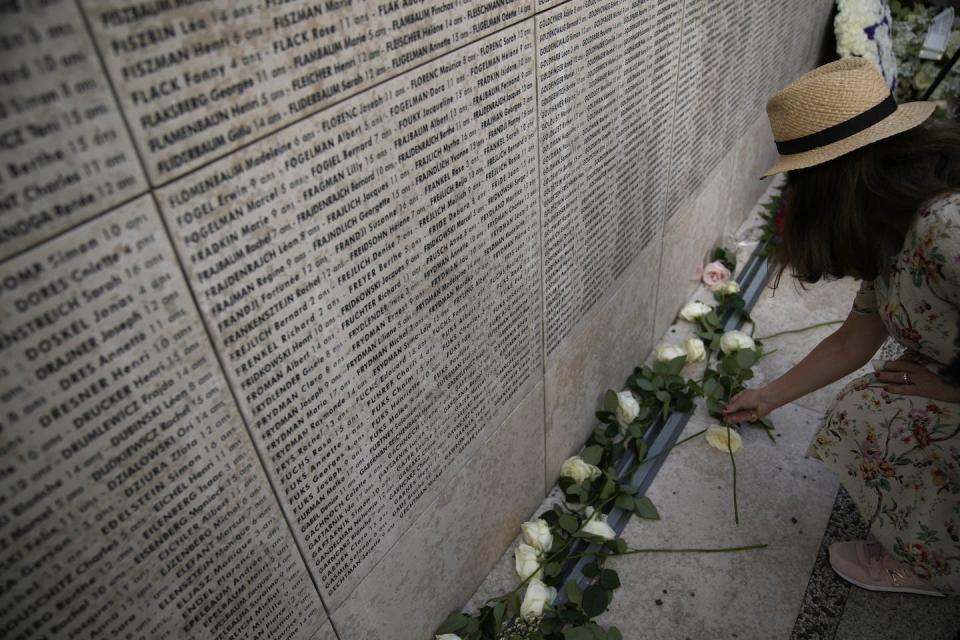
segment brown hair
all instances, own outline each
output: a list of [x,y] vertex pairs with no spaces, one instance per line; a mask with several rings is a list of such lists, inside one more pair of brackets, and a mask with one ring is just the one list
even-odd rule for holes
[[819,165],[789,172],[785,198],[787,207],[782,239],[775,256],[778,265],[777,284],[787,268],[800,282],[814,283],[825,277],[852,276],[871,281],[880,274],[886,261],[900,251],[909,228],[923,204],[941,195],[960,190],[960,125],[952,122],[928,121],[928,123],[871,144]]

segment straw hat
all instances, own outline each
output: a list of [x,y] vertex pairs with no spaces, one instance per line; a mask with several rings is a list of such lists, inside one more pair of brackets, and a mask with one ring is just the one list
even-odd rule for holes
[[780,158],[763,176],[769,176],[826,162],[859,148],[910,129],[922,123],[934,112],[934,102],[913,102],[897,105],[884,79],[872,63],[862,58],[846,58],[814,69],[774,95],[767,103],[767,113]]

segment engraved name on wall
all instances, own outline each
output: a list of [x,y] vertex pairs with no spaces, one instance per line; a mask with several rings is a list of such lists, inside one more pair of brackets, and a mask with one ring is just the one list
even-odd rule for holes
[[0,572],[0,634],[5,638],[238,638],[317,638],[326,618],[231,397],[149,195],[139,199],[4,263],[0,287],[0,436]]
[[669,134],[672,121],[672,96],[678,48],[682,1],[664,3],[576,0],[537,15],[537,37],[544,251],[545,343],[548,354],[610,289],[638,255],[660,236],[667,175]]
[[153,0],[131,4],[123,0],[82,0],[142,154],[152,184],[162,184],[285,125],[532,14],[531,0],[441,0],[437,2],[386,0],[373,4],[356,0],[320,0],[309,2],[282,0],[254,0],[230,3],[180,3],[169,0]]
[[73,0],[53,0],[43,3],[4,2],[0,10],[0,214],[0,260],[145,191],[146,182],[90,38]]
[[532,24],[508,28],[333,107],[160,190],[160,203],[257,442],[288,510],[327,605],[334,608],[438,491],[438,479],[478,444],[481,434],[502,420],[540,373],[539,227]]

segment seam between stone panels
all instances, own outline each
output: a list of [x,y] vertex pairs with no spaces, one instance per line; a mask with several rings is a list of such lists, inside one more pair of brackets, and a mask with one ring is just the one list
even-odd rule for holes
[[684,28],[687,16],[687,6],[695,0],[685,0],[682,4],[678,32],[679,39],[678,48],[678,58],[675,65],[675,71],[673,97],[671,112],[673,116],[670,125],[670,140],[668,148],[671,150],[667,168],[667,175],[661,208],[660,231],[660,253],[657,271],[657,284],[654,295],[654,311],[653,326],[650,331],[652,341],[657,340],[656,327],[659,313],[661,278],[663,266],[663,259],[666,248],[665,239],[671,188],[675,166],[673,160],[673,145],[676,134],[676,124],[677,106],[679,91],[679,83],[684,43]]
[[[533,20],[540,14],[572,1],[567,0],[553,7],[539,11],[533,5],[533,13],[526,17],[505,25],[482,36],[429,58],[412,67],[371,84],[354,93],[345,95],[320,109],[306,114],[279,127],[263,134],[193,167],[187,172],[153,184],[147,173],[145,164],[141,161],[147,183],[155,190],[182,179],[264,140],[302,123],[311,118],[359,96],[367,93],[387,83],[417,70],[425,66],[509,29],[522,24],[528,20]],[[95,39],[91,36],[98,56],[103,64]],[[105,75],[112,86],[105,64],[103,65]],[[89,26],[85,13],[84,18],[88,31]],[[131,136],[132,145],[136,149],[136,143]],[[118,101],[118,111],[122,111]]]
[[542,494],[547,495],[547,419],[546,380],[547,357],[546,344],[546,308],[544,254],[545,235],[543,194],[541,132],[540,127],[539,56],[539,45],[537,23],[537,15],[536,10],[532,18],[534,52],[533,63],[534,86],[535,92],[535,128],[537,172],[537,205],[539,225],[538,231],[539,241],[539,281],[541,318],[539,323],[541,336],[541,356],[540,360],[543,385],[542,402],[543,409],[542,432],[542,461],[543,483]]
[[[121,108],[118,94],[106,66],[96,38],[93,35],[89,19],[81,3],[77,1],[77,6],[85,27],[90,36],[92,46],[102,70],[109,89],[112,93],[135,154],[143,172],[148,188],[146,192],[152,200],[158,218],[173,252],[178,269],[198,315],[209,345],[245,430],[266,482],[274,496],[275,502],[299,556],[304,570],[315,590],[321,608],[325,615],[335,636],[340,640],[340,636],[333,624],[329,609],[324,601],[316,579],[307,563],[307,558],[297,538],[280,496],[269,474],[261,452],[254,439],[235,390],[225,367],[223,358],[213,339],[213,334],[208,321],[207,314],[203,313],[195,291],[189,277],[176,243],[172,241],[173,235],[162,212],[154,189],[150,183],[149,176],[129,124],[125,111]],[[98,218],[117,208],[112,207],[94,217]]]

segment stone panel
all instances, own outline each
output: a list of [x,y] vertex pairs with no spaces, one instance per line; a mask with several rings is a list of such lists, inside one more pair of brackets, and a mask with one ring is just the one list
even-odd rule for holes
[[450,612],[463,606],[518,533],[519,524],[532,516],[543,495],[543,384],[538,384],[519,404],[513,414],[486,440],[473,458],[446,485],[437,498],[339,608],[330,613],[343,640],[367,640],[373,638],[396,640],[421,640],[433,637],[433,631]]
[[67,0],[53,0],[28,8],[19,2],[7,3],[0,10],[0,48],[3,70],[0,74],[0,154],[0,259],[6,258],[143,192],[147,188],[144,176],[93,45],[74,2]]
[[541,314],[532,24],[511,27],[351,99],[162,189],[159,201],[235,389],[328,606],[334,608],[436,495],[448,473],[466,459],[492,426],[500,423],[541,374]]
[[605,293],[604,298],[574,333],[546,358],[545,389],[546,414],[545,431],[545,467],[548,488],[556,481],[562,461],[578,450],[597,424],[595,413],[607,388],[621,389],[632,369],[645,359],[653,345],[654,314],[657,296],[657,268],[661,261],[659,245],[651,245],[631,264],[622,283]]
[[269,1],[232,3],[178,3],[160,0],[132,5],[124,0],[81,0],[142,154],[152,185],[162,184],[284,126],[530,15],[531,0],[482,1],[478,0],[446,0],[427,3],[385,0],[376,4],[350,0],[318,0],[314,2]]
[[0,397],[3,401],[0,542],[4,585],[0,597],[0,624],[4,637],[134,637],[177,640],[189,638],[330,638],[326,616],[239,415],[161,225],[151,195],[139,199],[6,262],[0,295]]
[[648,245],[659,240],[669,159],[667,148],[672,114],[681,2],[662,3],[576,0],[537,15],[538,66],[544,261],[545,347],[548,353],[556,348]]
[[687,0],[684,6],[679,68],[672,142],[670,185],[666,207],[667,217],[672,216],[683,201],[700,190],[704,181],[728,151],[737,134],[736,121],[731,119],[731,93],[742,91],[737,85],[740,52],[743,35],[737,28],[741,12],[740,0]]

